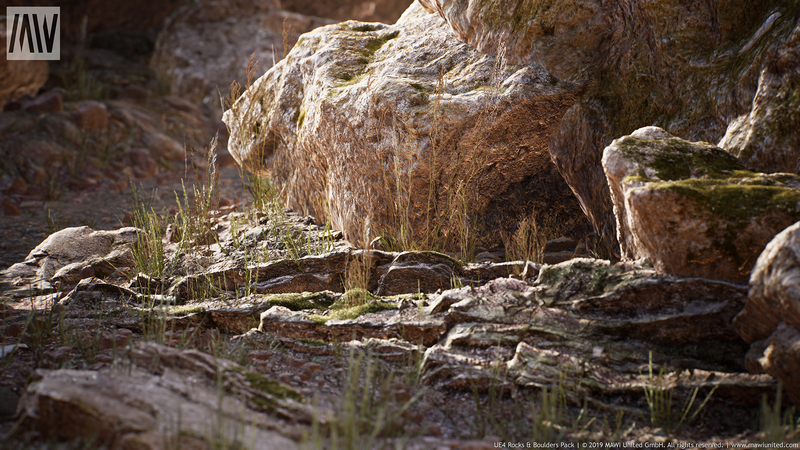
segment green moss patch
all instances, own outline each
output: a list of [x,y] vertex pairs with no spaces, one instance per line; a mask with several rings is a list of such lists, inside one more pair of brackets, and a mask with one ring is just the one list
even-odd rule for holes
[[378,312],[388,310],[397,309],[396,305],[390,303],[379,301],[372,301],[369,303],[360,305],[335,311],[329,318],[333,318],[343,320],[350,320],[355,319],[365,314]]
[[378,37],[372,40],[367,43],[365,48],[369,53],[373,54],[389,41],[398,37],[399,35],[399,31],[395,31]]
[[333,293],[329,291],[323,291],[314,293],[304,293],[296,294],[292,293],[282,294],[276,294],[269,296],[268,301],[271,306],[280,306],[285,307],[293,311],[298,311],[308,309],[326,309],[335,303],[337,296]]
[[[291,399],[299,402],[303,402],[303,398],[299,393],[277,381],[266,377],[256,372],[248,371],[244,373],[246,380],[250,386],[252,388],[265,393],[270,397],[281,399]],[[268,406],[272,407],[276,406],[263,397],[258,399],[269,404],[260,406]]]
[[347,320],[355,319],[365,314],[395,309],[398,307],[395,304],[383,301],[380,301],[378,297],[363,289],[350,289],[344,296],[329,306],[330,314],[325,316],[314,314],[308,316],[314,323],[323,324],[332,319]]
[[[759,216],[777,210],[783,211],[790,214],[800,214],[800,190],[790,188],[768,176],[759,177],[753,176],[747,178],[737,179],[690,179],[648,184],[648,189],[664,189],[676,192],[683,196],[692,198],[705,207],[718,218],[733,222],[744,221],[748,222],[751,217]],[[769,180],[774,180],[774,184],[768,184]],[[780,175],[782,179],[789,175]]]
[[352,30],[358,32],[368,32],[375,31],[377,28],[375,26],[368,24],[364,24],[356,27],[353,27]]
[[[643,140],[628,136],[618,141],[616,145],[624,155],[639,164],[654,170],[659,180],[666,181],[681,180],[694,177],[726,178],[736,172],[739,177],[749,172],[745,168],[735,157],[720,149],[708,144],[693,143],[677,138],[670,138],[659,140]],[[643,181],[649,181],[643,170],[633,177],[639,178]]]
[[183,305],[171,307],[168,309],[168,313],[172,316],[183,316],[205,312],[205,307],[200,305],[193,305]]
[[577,300],[589,297],[606,295],[642,280],[637,270],[626,270],[621,267],[602,260],[576,259],[556,265],[541,267],[536,283],[541,289],[537,294],[537,299],[549,306],[555,304]]

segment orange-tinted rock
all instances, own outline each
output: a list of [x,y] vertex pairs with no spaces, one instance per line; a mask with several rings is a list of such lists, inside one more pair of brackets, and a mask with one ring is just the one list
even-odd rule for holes
[[78,103],[77,109],[72,113],[74,122],[83,130],[101,130],[107,128],[108,124],[108,113],[105,104],[97,101],[89,100],[85,100]]
[[6,103],[20,98],[27,95],[34,96],[45,83],[47,80],[49,72],[47,61],[6,60],[6,50],[7,46],[6,37],[7,31],[5,25],[5,20],[0,23],[0,112]]

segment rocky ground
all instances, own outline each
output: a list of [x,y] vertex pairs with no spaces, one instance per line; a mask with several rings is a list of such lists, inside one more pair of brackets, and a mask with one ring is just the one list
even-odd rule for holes
[[[349,194],[371,193],[368,172],[358,174],[338,160],[339,206],[315,217],[285,208],[284,201],[313,213],[320,197],[290,190],[297,172],[276,174],[276,184],[242,173],[228,150],[228,130],[208,94],[219,72],[180,85],[182,74],[198,71],[163,43],[188,39],[198,45],[223,23],[218,2],[196,2],[186,14],[172,17],[161,38],[141,33],[100,33],[85,44],[66,48],[61,62],[52,65],[39,94],[10,101],[0,115],[1,199],[0,234],[0,430],[3,448],[357,448],[466,449],[605,446],[652,447],[778,443],[788,446],[800,443],[800,421],[790,403],[799,401],[796,342],[800,342],[795,290],[797,226],[779,232],[798,219],[796,174],[757,174],[714,145],[686,141],[651,126],[611,142],[597,168],[610,195],[597,218],[614,211],[622,261],[608,253],[550,160],[546,143],[572,102],[587,92],[577,82],[556,80],[540,67],[505,66],[458,43],[443,19],[423,12],[422,5],[456,22],[448,2],[424,1],[396,25],[335,24],[300,39],[293,62],[279,63],[243,99],[263,93],[293,106],[276,118],[254,116],[255,129],[291,130],[289,155],[263,161],[288,170],[298,161],[336,160],[331,143],[352,140],[371,156],[398,151],[362,132],[399,133],[380,108],[367,108],[362,129],[325,129],[343,117],[334,107],[356,110],[366,104],[393,109],[413,93],[403,126],[420,127],[412,152],[431,146],[454,155],[476,143],[481,126],[489,129],[488,184],[479,201],[487,217],[502,209],[511,216],[558,209],[559,221],[518,222],[469,247],[406,251],[397,239],[372,239],[375,230],[362,230],[364,218],[348,210]],[[366,48],[320,67],[320,79],[337,78],[333,95],[322,94],[317,105],[293,103],[311,79],[292,68],[349,45]],[[249,12],[254,24],[316,26],[332,20],[303,17],[295,11],[262,5]],[[451,49],[445,61],[459,80],[442,87],[443,74],[388,59],[437,51]],[[455,133],[434,146],[423,136],[440,117],[429,105],[448,111]],[[425,85],[362,75],[405,67]],[[331,11],[328,18],[375,17],[374,5]],[[267,38],[289,45],[291,40],[276,28],[264,28]],[[529,158],[516,165],[502,158],[524,147]],[[356,64],[362,74],[345,80],[338,70]],[[159,76],[146,64],[153,51],[160,56]],[[708,239],[684,238],[699,232],[685,224],[701,223]],[[463,169],[454,158],[445,162],[445,174]],[[425,183],[425,173],[408,172],[409,183]],[[332,229],[324,215],[337,216],[344,230]],[[413,201],[422,205],[431,194],[421,188]],[[436,37],[418,45],[420,28]],[[532,112],[539,120],[536,130],[525,129]],[[390,189],[375,210],[398,194]],[[550,183],[528,176],[537,169]],[[247,147],[241,133],[230,140]],[[667,205],[671,215],[655,214]]]

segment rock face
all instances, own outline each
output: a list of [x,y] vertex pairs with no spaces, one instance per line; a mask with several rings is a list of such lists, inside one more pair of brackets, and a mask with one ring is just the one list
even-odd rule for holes
[[[57,2],[62,14],[62,32],[76,41],[89,35],[107,32],[111,30],[122,30],[141,33],[157,30],[162,27],[166,18],[187,1],[183,0],[168,0],[161,2],[153,2],[145,0],[134,0],[121,3],[112,3],[101,0],[66,0]],[[27,6],[55,6],[54,2],[50,0],[32,0],[23,4]]]
[[235,80],[241,85],[246,85],[248,60],[252,56],[258,65],[256,77],[260,76],[285,55],[297,39],[297,35],[331,22],[330,20],[285,11],[269,1],[207,0],[194,3],[171,17],[160,34],[151,61],[151,66],[158,75],[170,82],[171,93],[206,105],[221,115],[220,94],[224,99],[229,95],[231,83]]
[[[800,32],[800,26],[797,26],[784,46],[771,49],[759,78],[758,89],[753,99],[751,112],[739,117],[730,124],[725,135],[719,145],[736,156],[749,168],[763,172],[800,172],[800,136],[795,125],[800,122]],[[778,13],[772,13],[764,25],[764,33],[770,32]]]
[[615,141],[605,149],[602,162],[610,187],[622,257],[629,259],[648,258],[659,270],[678,275],[742,281],[747,281],[758,256],[774,235],[800,219],[800,177],[792,174],[761,174],[748,171],[732,156],[715,146],[705,143],[692,143],[675,137],[657,127],[645,127]]
[[509,61],[540,64],[557,78],[581,83],[587,90],[566,113],[549,140],[549,150],[556,165],[581,202],[584,211],[611,247],[614,239],[612,206],[600,163],[603,149],[616,137],[626,135],[643,126],[656,125],[679,137],[694,141],[718,142],[728,132],[721,146],[742,157],[748,169],[796,173],[797,111],[796,55],[798,3],[774,1],[754,2],[723,1],[692,6],[677,0],[606,2],[598,0],[562,1],[534,4],[485,0],[420,0],[425,8],[445,18],[458,38],[489,55],[505,54]]
[[96,272],[105,272],[107,276],[118,267],[130,267],[134,264],[130,246],[138,240],[138,229],[130,227],[112,231],[95,231],[87,226],[64,229],[53,234],[31,251],[25,261],[11,266],[6,272],[11,276],[29,276],[34,273],[40,279],[49,281],[55,278],[63,279],[67,284],[77,283],[80,279],[94,276]]
[[7,44],[6,37],[7,32],[4,20],[0,25],[0,112],[6,103],[17,99],[27,95],[34,96],[45,83],[48,77],[48,65],[46,61],[11,61],[7,60],[6,55]]
[[338,21],[355,20],[367,22],[380,22],[388,24],[394,23],[413,1],[409,0],[348,0],[333,2],[321,2],[313,0],[282,0],[280,4],[282,8],[288,11],[299,13],[310,16],[329,18]]
[[538,218],[559,216],[564,220],[580,215],[577,202],[553,166],[547,151],[547,140],[564,113],[580,94],[573,85],[561,83],[536,66],[508,66],[501,60],[479,54],[455,38],[441,18],[428,14],[415,2],[394,26],[349,22],[323,27],[301,37],[293,51],[250,88],[223,117],[230,131],[230,152],[244,169],[271,176],[290,207],[321,219],[327,217],[334,228],[342,230],[348,239],[366,244],[376,235],[406,229],[418,239],[426,230],[437,229],[445,241],[454,242],[460,233],[481,233],[486,247],[500,244],[500,234],[536,212]]
[[739,334],[748,342],[752,343],[751,352],[757,361],[756,371],[764,371],[783,381],[786,390],[794,402],[800,404],[800,377],[800,333],[796,330],[800,329],[800,223],[796,223],[777,235],[767,246],[759,257],[751,276],[747,302],[744,309],[734,320],[733,324]]

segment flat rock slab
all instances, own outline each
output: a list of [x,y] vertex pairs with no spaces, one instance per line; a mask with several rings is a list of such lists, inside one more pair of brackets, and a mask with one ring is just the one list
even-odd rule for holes
[[131,351],[130,360],[118,361],[118,365],[98,371],[78,370],[37,370],[34,381],[21,399],[18,410],[24,425],[59,439],[82,438],[110,448],[162,448],[167,443],[180,447],[241,445],[248,442],[257,442],[260,449],[297,449],[297,435],[292,434],[293,424],[311,422],[311,409],[296,392],[278,382],[226,360],[219,360],[195,350],[182,351],[152,344]]
[[465,265],[449,256],[435,252],[387,252],[368,250],[343,250],[317,255],[307,256],[294,260],[282,260],[254,266],[210,270],[203,274],[187,276],[177,281],[167,292],[182,301],[198,300],[213,290],[236,292],[235,296],[244,296],[254,292],[261,294],[272,294],[329,291],[340,293],[344,292],[348,271],[357,270],[364,274],[367,290],[383,296],[418,293],[429,293],[450,288],[453,284],[480,285],[500,277],[517,276],[525,272],[529,278],[538,273],[538,267],[528,262],[519,261]]

